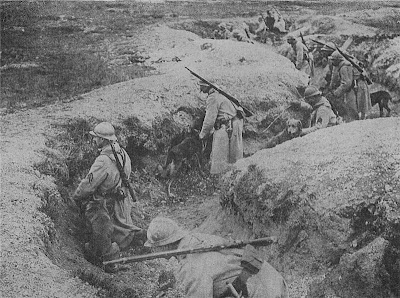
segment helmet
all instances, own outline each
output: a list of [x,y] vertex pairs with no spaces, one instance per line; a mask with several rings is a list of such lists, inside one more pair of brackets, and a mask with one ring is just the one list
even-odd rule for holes
[[341,55],[343,54],[338,53],[340,52],[336,50],[336,51],[333,52],[330,57],[331,60],[342,60],[345,58]]
[[93,136],[99,137],[112,141],[116,141],[117,139],[114,128],[109,122],[102,122],[95,126],[95,127],[92,132],[91,130],[89,133]]
[[289,36],[288,35],[286,39],[288,40],[286,41],[295,41],[296,40],[294,36],[290,35]]
[[321,91],[316,88],[317,87],[312,86],[308,86],[305,90],[304,95],[305,99],[306,99],[313,96],[317,95],[321,95],[322,94]]
[[188,234],[188,232],[179,227],[177,223],[169,218],[162,217],[158,217],[153,219],[150,224],[147,230],[147,239],[148,239],[144,245],[147,247],[157,247],[167,245],[175,242],[180,240]]
[[221,28],[227,29],[225,28],[227,27],[226,23],[223,22],[219,24],[218,27]]
[[200,85],[198,86],[202,86],[209,87],[210,85],[201,80],[200,80],[198,84]]
[[325,44],[321,49],[321,51],[324,51],[331,52],[335,51],[335,44],[333,42],[329,42]]

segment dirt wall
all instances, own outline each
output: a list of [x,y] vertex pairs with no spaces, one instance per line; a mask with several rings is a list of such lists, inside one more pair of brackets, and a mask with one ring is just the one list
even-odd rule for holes
[[[292,140],[270,149],[262,150],[252,156],[236,163],[236,169],[228,173],[224,178],[224,190],[221,196],[221,204],[228,210],[246,222],[256,236],[275,235],[279,236],[279,245],[274,258],[280,262],[282,270],[288,272],[297,270],[311,274],[327,268],[333,268],[341,262],[341,255],[355,253],[360,249],[369,245],[373,239],[382,235],[394,246],[398,247],[398,240],[393,240],[393,232],[398,237],[395,226],[399,223],[399,203],[397,194],[400,186],[397,179],[400,166],[398,143],[399,139],[399,120],[393,118],[389,119],[370,120],[355,122],[325,129],[304,137]],[[355,281],[347,287],[359,288],[360,284]],[[360,215],[360,210],[366,206],[363,211],[371,217],[367,218]],[[370,288],[371,297],[379,290]],[[371,282],[379,275],[371,275]],[[353,297],[362,297],[354,293]],[[391,278],[398,278],[397,274]]]

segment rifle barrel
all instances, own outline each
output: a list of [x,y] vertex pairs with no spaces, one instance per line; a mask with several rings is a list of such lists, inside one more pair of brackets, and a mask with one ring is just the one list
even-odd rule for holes
[[203,253],[213,251],[217,251],[225,249],[238,248],[244,247],[249,244],[255,246],[265,246],[270,245],[277,242],[277,237],[266,237],[253,240],[245,241],[237,241],[223,245],[218,245],[206,247],[202,247],[189,249],[181,249],[169,251],[147,254],[122,258],[103,262],[104,265],[122,263],[127,263],[138,262],[146,260],[150,260],[160,258],[166,258],[174,256],[192,254],[199,253]]
[[187,67],[185,67],[190,73],[199,79],[213,88],[218,92],[227,98],[231,101],[236,105],[242,108],[247,118],[255,114],[240,104],[240,102],[234,97],[216,86],[199,75],[191,70]]

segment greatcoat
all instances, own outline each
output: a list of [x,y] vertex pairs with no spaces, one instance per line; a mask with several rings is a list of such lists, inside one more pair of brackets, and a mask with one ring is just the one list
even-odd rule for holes
[[[211,157],[211,165],[210,174],[218,174],[229,170],[231,164],[235,163],[239,159],[243,158],[243,141],[242,137],[243,129],[243,119],[239,119],[237,116],[237,110],[241,108],[236,106],[228,99],[213,89],[211,89],[207,98],[206,113],[201,131],[199,135],[200,139],[202,139],[213,133],[213,137]],[[216,127],[214,131],[214,126]]]
[[[96,159],[86,177],[81,181],[74,194],[75,201],[88,200],[85,211],[85,216],[91,226],[92,232],[92,238],[89,243],[95,256],[101,258],[107,258],[130,245],[134,237],[135,232],[142,230],[134,225],[133,225],[131,216],[132,200],[129,195],[129,191],[124,187],[122,187],[125,197],[119,200],[113,199],[114,194],[116,190],[122,183],[112,150],[110,144],[100,149],[100,154]],[[114,143],[114,147],[117,153],[119,159],[128,178],[131,171],[131,162],[130,158],[124,149],[120,147],[118,143]]]
[[[176,273],[177,281],[184,286],[186,297],[208,298],[217,297],[226,290],[226,281],[232,282],[238,276],[242,270],[240,262],[243,251],[242,249],[234,249],[230,250],[226,250],[209,252],[205,253],[191,254],[184,256],[178,256],[179,265]],[[268,262],[264,261],[260,270],[257,274],[251,276],[247,281],[247,287],[250,298],[288,298],[288,289],[284,279]],[[184,237],[180,242],[178,249],[187,249],[217,245],[222,245],[227,244],[227,240],[218,236],[200,233],[191,233]]]
[[371,103],[368,85],[361,77],[359,72],[353,68],[350,62],[344,60],[339,63],[339,65],[333,68],[333,72],[329,89],[333,91],[334,96],[342,101],[346,105],[347,121],[355,120],[359,118],[358,114],[361,113],[365,114],[372,108]]

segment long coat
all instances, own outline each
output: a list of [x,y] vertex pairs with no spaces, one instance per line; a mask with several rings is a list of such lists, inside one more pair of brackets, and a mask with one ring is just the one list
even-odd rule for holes
[[[235,249],[233,250],[227,250],[178,256],[179,266],[176,273],[177,281],[185,288],[186,297],[207,298],[218,297],[226,288],[226,281],[232,282],[240,273],[242,269],[240,262],[243,249]],[[264,261],[260,271],[248,279],[247,286],[250,298],[288,298],[288,291],[286,283],[281,274],[276,271],[268,262]],[[213,235],[198,233],[193,233],[186,236],[181,240],[178,249],[187,249],[215,245],[222,245],[227,243],[226,239]]]
[[329,90],[333,90],[334,97],[341,99],[346,105],[348,120],[353,120],[358,119],[358,113],[367,113],[371,108],[371,103],[368,86],[364,80],[360,76],[359,72],[353,68],[349,61],[341,61],[338,66],[333,68],[333,72]]
[[[115,200],[111,199],[112,194],[122,183],[112,150],[110,144],[101,149],[99,154],[86,177],[80,182],[74,194],[74,200],[89,200],[85,212],[85,216],[91,224],[93,236],[93,249],[97,250],[100,257],[111,253],[111,245],[113,241],[117,244],[119,249],[123,249],[129,246],[133,239],[135,232],[141,230],[133,224],[131,217],[132,200],[127,189],[123,188],[126,195],[123,200]],[[125,174],[129,177],[131,170],[131,161],[129,156],[124,149],[119,146],[118,143],[113,143],[121,164],[123,165]]]
[[[243,119],[239,119],[236,115],[239,108],[234,105],[230,100],[212,89],[207,98],[206,113],[201,132],[200,132],[199,136],[201,139],[213,133],[213,139],[211,157],[211,165],[210,174],[219,174],[229,169],[231,164],[235,163],[239,159],[243,158],[243,141],[242,137],[243,129]],[[224,124],[214,131],[214,125],[219,121],[224,121],[228,124]]]
[[307,134],[315,131],[319,129],[328,127],[336,125],[338,121],[336,116],[332,109],[331,105],[325,97],[321,96],[318,102],[317,102],[312,106],[307,103],[301,103],[301,109],[307,110],[311,112],[310,118],[308,120],[307,127],[309,128],[302,129],[301,137]]
[[314,67],[312,59],[311,53],[309,53],[307,48],[304,44],[297,40],[296,41],[293,45],[292,43],[291,46],[289,50],[286,55],[287,58],[293,62],[295,66],[298,70],[302,71],[312,77],[314,76]]

